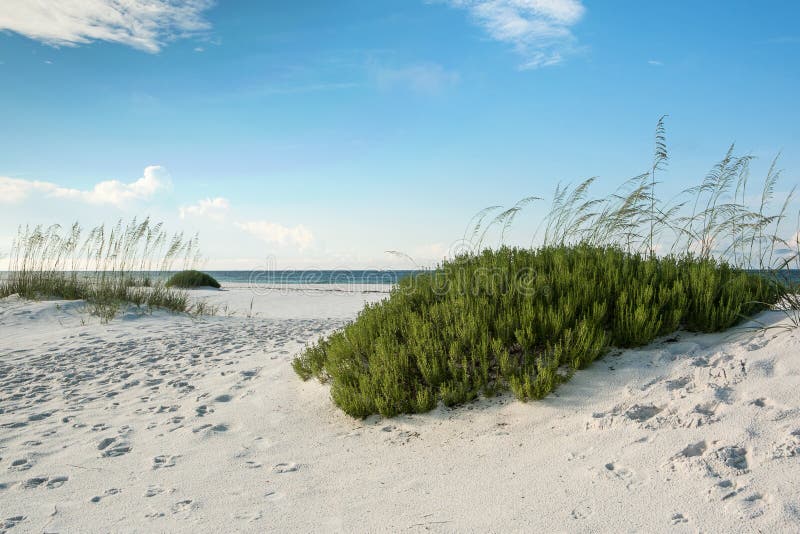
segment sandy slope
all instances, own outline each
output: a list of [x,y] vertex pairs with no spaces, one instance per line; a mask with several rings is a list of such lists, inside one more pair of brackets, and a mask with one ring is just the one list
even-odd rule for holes
[[[12,298],[0,300],[0,531],[25,532],[309,531],[314,530],[379,531],[482,531],[797,532],[800,522],[800,333],[780,331],[736,336],[682,334],[645,348],[609,355],[543,401],[526,405],[505,397],[409,418],[353,420],[332,407],[325,385],[299,382],[288,362],[305,342],[344,323],[367,301],[382,298],[382,293],[338,292],[264,292],[253,299],[254,317],[248,318],[251,293],[241,289],[199,294],[240,312],[237,316],[197,320],[161,313],[146,315],[128,314],[105,326],[84,314],[81,303],[27,302]],[[780,314],[764,314],[763,320],[777,321]]]

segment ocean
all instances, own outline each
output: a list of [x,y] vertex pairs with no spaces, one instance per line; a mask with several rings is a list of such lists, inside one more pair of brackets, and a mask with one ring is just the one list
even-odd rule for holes
[[367,285],[371,284],[382,285],[391,285],[395,284],[404,277],[411,276],[420,271],[408,270],[268,270],[255,270],[251,271],[205,271],[222,284],[228,283],[235,284],[267,284],[271,285],[326,284]]
[[[425,272],[420,270],[373,270],[251,270],[247,271],[237,270],[205,271],[222,284],[287,285],[328,285],[332,284],[341,285],[393,285],[403,278]],[[796,284],[800,283],[800,270],[780,270],[779,275],[782,279]],[[169,277],[177,271],[167,272],[147,272],[149,276],[165,279]],[[4,280],[9,273],[0,270],[0,281]],[[752,270],[749,272],[768,274],[767,271]],[[136,275],[141,273],[128,273]]]

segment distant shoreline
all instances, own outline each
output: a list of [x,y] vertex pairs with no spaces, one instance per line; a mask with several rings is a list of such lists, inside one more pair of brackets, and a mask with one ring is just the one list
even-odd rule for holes
[[[276,285],[394,285],[403,278],[425,272],[421,270],[380,270],[376,269],[358,270],[339,269],[327,270],[314,269],[300,270],[203,270],[223,284]],[[179,271],[129,271],[131,276],[146,275],[156,279],[166,279]],[[0,271],[0,280],[5,279],[9,271]],[[96,271],[78,271],[83,274],[92,274]]]

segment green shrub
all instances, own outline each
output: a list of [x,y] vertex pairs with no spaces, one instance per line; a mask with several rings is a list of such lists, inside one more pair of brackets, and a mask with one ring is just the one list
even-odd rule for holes
[[591,178],[573,187],[557,185],[550,210],[539,225],[544,231],[540,249],[488,248],[483,244],[493,228],[501,241],[524,206],[541,199],[527,196],[508,209],[496,205],[477,212],[469,224],[462,243],[475,252],[445,262],[439,268],[400,282],[385,301],[366,307],[351,324],[299,356],[293,364],[303,380],[315,376],[331,382],[333,402],[353,416],[428,411],[440,401],[449,406],[509,389],[521,400],[541,398],[606,352],[610,346],[636,347],[681,328],[702,332],[719,332],[780,301],[792,324],[800,325],[800,299],[789,264],[800,265],[800,236],[789,242],[779,237],[795,189],[786,196],[778,213],[770,213],[779,171],[774,160],[765,178],[757,208],[747,205],[750,156],[736,157],[733,145],[698,186],[687,189],[666,204],[657,199],[656,187],[668,161],[664,116],[657,123],[652,167],[604,198],[590,197]]
[[431,410],[440,399],[447,407],[472,400],[480,393],[488,394],[509,389],[521,400],[543,398],[576,370],[584,368],[607,351],[611,344],[622,347],[641,346],[680,327],[705,332],[722,330],[763,309],[777,298],[776,286],[763,277],[709,259],[644,257],[613,247],[574,245],[529,250],[503,247],[498,250],[463,256],[444,263],[439,269],[401,280],[387,300],[367,306],[351,324],[303,352],[292,364],[301,378],[315,377],[332,382],[332,400],[348,414],[362,417],[376,412],[386,416]]
[[167,281],[165,285],[167,287],[191,288],[204,287],[210,287],[219,288],[221,287],[218,281],[208,274],[195,270],[186,270],[173,274]]

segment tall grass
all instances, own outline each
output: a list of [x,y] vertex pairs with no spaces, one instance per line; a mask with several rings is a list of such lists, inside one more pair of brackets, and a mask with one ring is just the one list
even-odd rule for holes
[[[591,197],[592,178],[573,187],[557,185],[551,207],[533,237],[530,249],[509,248],[501,244],[516,216],[539,197],[527,197],[508,209],[495,205],[477,213],[464,234],[464,252],[433,270],[400,282],[387,300],[366,307],[353,322],[309,348],[293,361],[294,370],[304,379],[313,377],[331,383],[331,395],[336,404],[352,416],[430,411],[440,401],[449,406],[508,389],[522,400],[542,397],[613,347],[636,347],[681,328],[702,332],[719,332],[766,308],[781,303],[800,326],[798,291],[788,269],[792,262],[800,266],[797,233],[793,243],[780,237],[794,190],[789,193],[775,213],[770,210],[779,173],[774,161],[764,182],[756,208],[748,205],[749,156],[735,156],[733,146],[698,185],[663,203],[654,193],[669,157],[663,116],[656,127],[654,158],[650,170],[629,180],[608,197]],[[499,234],[501,247],[493,250],[484,245],[493,231]]]
[[47,298],[84,299],[92,313],[107,321],[114,317],[121,304],[129,303],[150,308],[158,307],[180,312],[195,311],[185,291],[165,287],[163,274],[179,264],[186,268],[199,261],[197,236],[186,238],[182,233],[170,234],[164,230],[162,223],[152,223],[149,218],[139,221],[135,218],[126,225],[121,221],[110,227],[103,225],[93,228],[87,232],[77,223],[67,228],[57,225],[48,226],[20,227],[11,249],[8,277],[0,286],[0,297],[16,294],[30,299]]

